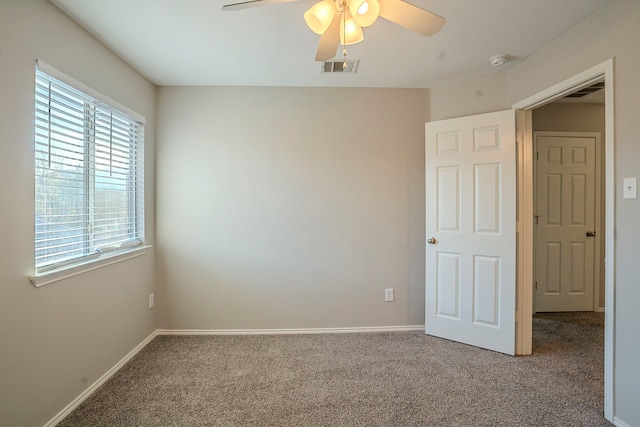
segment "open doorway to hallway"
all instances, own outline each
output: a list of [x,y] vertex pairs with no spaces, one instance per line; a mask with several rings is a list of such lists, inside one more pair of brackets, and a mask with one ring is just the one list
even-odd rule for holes
[[604,311],[605,288],[604,283],[605,188],[604,181],[605,112],[604,81],[600,80],[591,85],[532,111],[534,178],[534,312]]

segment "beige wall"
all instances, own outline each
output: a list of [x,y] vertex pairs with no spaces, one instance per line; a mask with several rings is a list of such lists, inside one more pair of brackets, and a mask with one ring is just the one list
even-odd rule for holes
[[578,132],[599,132],[604,142],[605,132],[605,108],[604,104],[590,103],[581,104],[577,103],[569,103],[555,102],[535,109],[532,113],[533,117],[533,131],[555,131]]
[[34,240],[34,76],[36,59],[40,59],[146,117],[147,237],[154,242],[154,130],[155,88],[46,0],[1,0],[0,8],[0,426],[42,426],[126,355],[156,328],[155,310],[147,309],[148,294],[154,290],[154,270],[153,253],[36,289],[27,277],[33,273]]
[[433,121],[510,109],[511,105],[508,95],[508,88],[505,70],[443,87],[434,88],[430,89],[430,120]]
[[[590,103],[580,104],[555,102],[535,109],[532,113],[533,118],[532,123],[533,131],[589,132],[595,132],[599,134],[601,143],[599,155],[601,171],[604,172],[605,160],[605,104]],[[600,212],[600,236],[597,240],[600,247],[600,257],[599,262],[601,267],[599,276],[595,282],[595,291],[598,296],[599,304],[598,309],[604,310],[605,292],[604,279],[605,281],[604,270],[605,239],[601,236],[605,236],[605,186],[604,173],[601,173]]]
[[[160,88],[158,98],[158,266],[161,294],[161,328],[184,329],[216,329],[309,328],[424,325],[424,123],[428,117],[428,91],[419,89],[218,88]],[[396,302],[384,303],[384,288],[395,288]]]

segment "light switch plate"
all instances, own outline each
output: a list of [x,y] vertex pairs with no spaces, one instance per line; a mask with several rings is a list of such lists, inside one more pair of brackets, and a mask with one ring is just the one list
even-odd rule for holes
[[385,289],[385,301],[388,302],[393,302],[394,300],[394,289],[392,288],[389,288]]
[[623,178],[623,199],[637,199],[637,178]]

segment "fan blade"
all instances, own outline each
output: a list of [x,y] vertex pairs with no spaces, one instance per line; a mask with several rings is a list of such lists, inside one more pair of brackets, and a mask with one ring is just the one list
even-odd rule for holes
[[335,57],[340,40],[340,14],[336,14],[330,25],[320,38],[319,44],[315,59],[317,61],[326,61]]
[[247,1],[225,5],[221,6],[223,11],[230,11],[241,10],[243,9],[269,5],[274,4],[291,2],[300,0],[251,0]]
[[380,6],[380,16],[419,34],[426,36],[430,36],[440,31],[444,25],[445,19],[435,14],[400,0],[379,0]]

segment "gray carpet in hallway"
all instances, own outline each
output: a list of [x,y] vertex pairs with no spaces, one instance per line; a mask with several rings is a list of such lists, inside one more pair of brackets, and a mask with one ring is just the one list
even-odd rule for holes
[[310,335],[222,336],[159,336],[58,425],[69,426],[610,426],[603,418],[603,313],[558,314],[537,315],[534,319],[534,356],[513,357],[411,332]]

